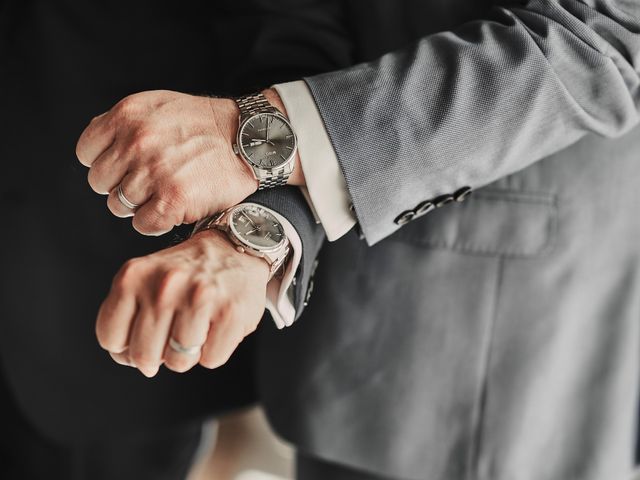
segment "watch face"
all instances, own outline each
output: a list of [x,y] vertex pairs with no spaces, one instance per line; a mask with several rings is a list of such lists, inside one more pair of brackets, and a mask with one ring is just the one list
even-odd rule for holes
[[293,156],[296,146],[296,138],[290,126],[284,119],[277,115],[266,113],[255,116],[243,124],[239,133],[239,144],[245,158],[256,167],[267,169],[277,168],[285,163]]
[[241,205],[232,212],[230,220],[230,226],[232,231],[241,242],[257,250],[274,250],[284,243],[285,237],[283,227],[274,215],[258,205]]

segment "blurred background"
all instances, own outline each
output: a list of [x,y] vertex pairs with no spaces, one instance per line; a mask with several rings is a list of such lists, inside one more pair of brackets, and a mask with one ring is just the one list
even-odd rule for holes
[[[231,479],[236,480],[292,480],[294,476],[294,452],[292,448],[274,435],[267,423],[262,409],[256,407],[221,418],[219,422],[212,422],[206,426],[206,431],[209,436],[209,441],[203,443],[202,447],[188,480]],[[217,432],[217,442],[214,440]]]
[[[251,408],[259,402],[254,375],[254,340],[246,339],[228,364],[212,372],[200,367],[180,376],[164,369],[150,381],[135,370],[116,365],[97,343],[94,331],[96,314],[117,270],[128,259],[169,247],[188,233],[190,226],[158,238],[143,237],[133,230],[130,221],[116,218],[106,209],[106,198],[95,194],[87,184],[87,170],[75,157],[75,143],[91,118],[106,111],[127,95],[145,90],[166,89],[195,94],[232,96],[347,65],[350,49],[341,31],[339,2],[308,0],[236,0],[163,2],[152,0],[0,0],[0,215],[4,231],[0,239],[0,398],[7,407],[0,410],[0,479],[152,478],[156,480],[182,478],[196,448],[199,461],[190,478],[231,479],[243,472],[257,471],[289,479],[291,475],[291,451],[270,434],[260,411]],[[222,416],[217,443],[210,423],[201,435],[201,423]],[[260,328],[275,328],[270,318],[264,318]]]

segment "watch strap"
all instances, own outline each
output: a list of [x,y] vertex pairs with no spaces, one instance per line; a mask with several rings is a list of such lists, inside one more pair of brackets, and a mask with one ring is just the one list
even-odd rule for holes
[[248,117],[263,113],[274,113],[279,112],[276,108],[272,106],[264,95],[260,92],[237,97],[235,100],[240,110],[241,117]]

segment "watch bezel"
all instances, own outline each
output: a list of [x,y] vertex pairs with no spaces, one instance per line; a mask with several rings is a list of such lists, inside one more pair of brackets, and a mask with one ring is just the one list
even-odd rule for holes
[[[227,224],[229,232],[231,232],[234,239],[243,247],[260,254],[267,253],[267,254],[276,253],[286,247],[287,239],[282,223],[270,212],[260,204],[245,202],[234,207],[227,212]],[[233,218],[236,212],[249,207],[259,209],[271,216],[280,226],[283,232],[283,237],[276,246],[269,248],[259,246],[245,240],[239,232],[234,224]]]
[[[297,152],[298,144],[297,136],[288,118],[278,111],[272,112],[260,112],[245,118],[240,117],[238,130],[236,136],[236,145],[237,153],[253,168],[263,171],[268,172],[281,169],[292,163]],[[253,162],[247,154],[241,140],[242,132],[247,123],[256,118],[264,115],[268,115],[277,117],[285,123],[293,136],[293,149],[287,159],[277,166],[269,167],[265,167]]]

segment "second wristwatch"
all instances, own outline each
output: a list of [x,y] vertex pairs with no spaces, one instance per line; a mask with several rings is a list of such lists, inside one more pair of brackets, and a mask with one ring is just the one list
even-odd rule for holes
[[200,221],[196,223],[193,234],[203,230],[212,229],[218,229],[225,232],[238,251],[262,258],[268,263],[270,270],[270,278],[280,271],[287,259],[290,251],[290,244],[283,226],[270,209],[255,203],[245,202],[218,214]]

